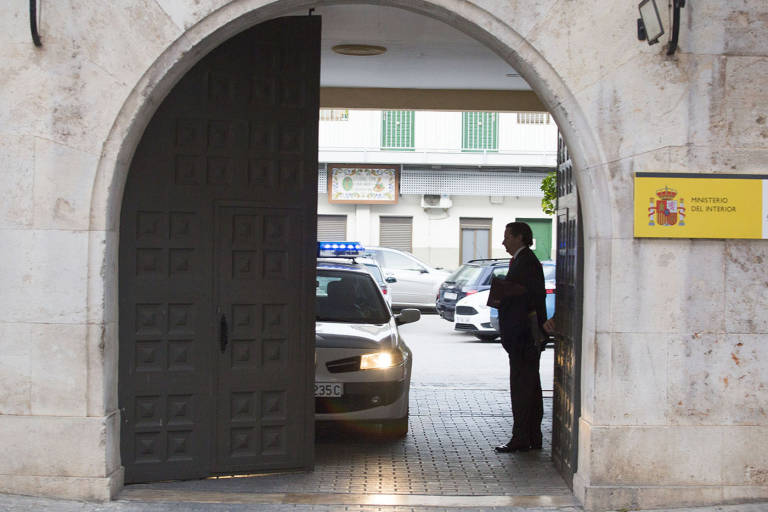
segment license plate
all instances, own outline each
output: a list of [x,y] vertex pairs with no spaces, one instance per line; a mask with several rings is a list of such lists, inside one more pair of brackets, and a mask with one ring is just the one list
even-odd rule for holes
[[317,383],[317,381],[314,385],[314,393],[315,397],[341,397],[343,394],[343,383]]
[[445,292],[444,295],[444,299],[450,300],[454,300],[457,298],[457,294],[453,292]]
[[470,319],[468,317],[460,316],[456,316],[456,322],[459,323],[470,323]]

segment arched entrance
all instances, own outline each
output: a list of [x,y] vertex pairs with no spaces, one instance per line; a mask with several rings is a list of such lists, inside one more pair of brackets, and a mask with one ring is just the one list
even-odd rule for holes
[[[137,94],[126,104],[110,138],[117,146],[115,153],[102,159],[102,168],[106,169],[105,178],[110,184],[111,200],[107,200],[113,224],[117,224],[122,186],[125,181],[133,148],[152,113],[152,102],[141,97],[144,92],[152,99],[162,98],[176,77],[182,75],[187,68],[197,60],[195,55],[200,55],[233,33],[256,22],[279,15],[275,3],[266,6],[254,5],[244,15],[241,6],[236,13],[231,7],[216,13],[216,17],[207,19],[180,39],[178,44],[168,50],[165,61],[152,70]],[[574,140],[574,158],[578,169],[578,155],[584,158],[587,153],[594,155],[599,151],[595,145],[590,145],[589,131],[578,113],[578,106],[571,98],[565,85],[560,82],[549,65],[530,49],[529,45],[511,28],[494,20],[490,14],[480,9],[464,11],[460,17],[447,6],[448,2],[428,2],[418,8],[419,12],[445,21],[471,34],[501,54],[523,72],[556,117],[565,133],[566,139]],[[295,2],[283,2],[280,8],[287,11],[296,7]],[[116,242],[107,250],[116,255]],[[152,76],[160,76],[159,85],[153,83]],[[399,2],[390,2],[394,6],[407,7]],[[186,48],[194,49],[190,54],[183,55]],[[170,60],[174,65],[165,64]]]

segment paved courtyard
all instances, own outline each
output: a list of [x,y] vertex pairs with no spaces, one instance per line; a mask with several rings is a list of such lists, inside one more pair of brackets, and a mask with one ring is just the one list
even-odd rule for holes
[[[559,505],[573,503],[570,491],[550,462],[551,399],[545,399],[545,441],[544,450],[513,454],[496,454],[492,447],[508,439],[511,419],[508,392],[502,390],[450,389],[435,387],[417,387],[412,390],[410,428],[408,436],[401,440],[384,440],[371,433],[348,428],[341,431],[324,428],[318,431],[315,471],[307,473],[257,475],[246,478],[227,478],[131,485],[124,490],[121,499],[151,501],[157,498],[182,500],[219,496],[221,500],[252,493],[268,495],[295,495],[295,502],[309,499],[306,495],[326,495],[324,499],[332,501],[331,495],[337,495],[337,501],[355,501],[353,497],[363,495],[421,495],[414,503],[428,503],[427,497],[531,497],[536,496],[559,497]],[[361,496],[357,504],[369,503],[369,499]],[[493,501],[476,500],[477,505]]]

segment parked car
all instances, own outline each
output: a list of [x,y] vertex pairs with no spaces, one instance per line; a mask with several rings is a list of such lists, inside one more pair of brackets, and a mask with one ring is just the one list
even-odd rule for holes
[[404,436],[408,429],[408,408],[412,361],[412,354],[398,330],[398,326],[419,320],[420,312],[416,309],[405,309],[395,316],[387,305],[380,288],[364,265],[353,261],[318,259],[316,285],[316,325],[315,416],[317,422],[336,421],[373,423],[379,426],[384,435],[396,437]]
[[389,293],[389,285],[396,282],[398,280],[393,276],[387,276],[385,277],[381,268],[375,260],[367,258],[356,258],[356,262],[363,264],[369,272],[374,278],[381,290],[387,302],[391,308],[392,302],[391,297],[391,293]]
[[502,259],[483,259],[471,260],[461,266],[440,285],[436,299],[436,308],[440,316],[448,321],[454,322],[454,311],[457,302],[466,296],[490,289],[491,279],[495,277],[502,277],[507,274],[510,258]]
[[367,247],[363,256],[376,260],[386,276],[392,276],[396,278],[396,282],[390,284],[389,288],[392,306],[398,308],[406,307],[427,308],[434,308],[437,289],[450,273],[444,270],[433,268],[409,253],[393,249],[380,247]]
[[493,308],[486,306],[490,290],[486,290],[466,296],[458,301],[455,305],[455,314],[454,329],[472,334],[482,341],[492,341],[499,337],[498,326],[494,327],[491,323],[490,315]]
[[[555,314],[556,280],[556,263],[550,260],[544,260],[542,264],[544,274],[546,295],[546,310],[547,318],[551,318]],[[497,332],[499,328],[498,311],[496,308],[490,308],[490,320],[493,327]]]

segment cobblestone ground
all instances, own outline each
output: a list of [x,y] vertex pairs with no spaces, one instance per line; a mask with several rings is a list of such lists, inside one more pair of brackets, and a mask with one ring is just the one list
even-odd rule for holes
[[511,430],[511,416],[508,391],[415,387],[411,389],[411,411],[408,437],[401,440],[384,440],[369,433],[346,429],[342,432],[325,429],[318,431],[315,471],[308,473],[281,474],[244,478],[234,478],[132,485],[126,489],[183,490],[213,492],[394,494],[414,494],[452,496],[500,496],[571,495],[570,491],[551,463],[550,456],[551,421],[551,399],[545,399],[544,450],[512,454],[496,454],[492,447],[508,440]]

